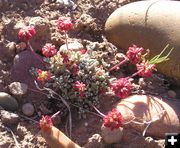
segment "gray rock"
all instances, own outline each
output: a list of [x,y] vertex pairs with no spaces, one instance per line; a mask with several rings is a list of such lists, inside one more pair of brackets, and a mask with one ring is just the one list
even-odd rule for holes
[[168,90],[168,93],[169,97],[174,98],[176,98],[177,95],[175,91],[173,90]]
[[8,86],[11,93],[16,96],[21,96],[26,94],[27,92],[28,86],[26,84],[18,82],[14,82],[12,83]]
[[15,56],[13,65],[11,73],[12,81],[17,82],[23,83],[27,84],[29,88],[36,88],[34,83],[35,77],[32,76],[29,71],[32,67],[37,68],[43,69],[44,68],[44,64],[41,57],[40,56],[36,54],[36,55],[30,51],[27,50],[20,53]]
[[6,110],[14,111],[18,109],[18,103],[15,98],[8,94],[4,92],[0,92],[0,106],[1,106]]
[[108,144],[120,143],[123,135],[123,128],[119,127],[121,128],[110,130],[112,129],[102,126],[101,129],[101,134],[104,141]]
[[107,20],[105,26],[105,30],[108,40],[124,49],[126,49],[133,44],[143,47],[151,50],[151,56],[157,55],[167,44],[176,49],[171,53],[169,61],[162,63],[158,65],[158,71],[166,75],[174,78],[180,81],[180,51],[179,53],[180,47],[180,28],[179,30],[180,22],[180,8],[179,10],[180,5],[180,1],[167,1],[161,0],[163,1],[141,1],[132,3],[125,5],[118,9],[113,12]]
[[22,106],[22,111],[24,115],[28,116],[32,116],[33,115],[35,110],[33,105],[31,103],[27,103]]
[[17,124],[19,120],[19,116],[17,114],[8,112],[9,111],[1,110],[0,112],[1,120],[3,124],[10,125]]

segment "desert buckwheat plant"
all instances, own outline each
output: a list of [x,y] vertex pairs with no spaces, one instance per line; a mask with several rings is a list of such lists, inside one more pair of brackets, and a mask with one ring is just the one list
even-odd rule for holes
[[[170,50],[166,56],[162,56],[167,48],[167,47],[158,55],[150,60],[146,60],[146,54],[144,48],[134,45],[127,50],[124,60],[120,61],[117,65],[110,67],[110,62],[105,62],[106,60],[102,58],[98,58],[98,52],[92,49],[85,49],[85,48],[77,50],[69,49],[68,44],[68,31],[74,27],[70,19],[64,18],[59,18],[58,21],[57,28],[60,33],[64,33],[65,38],[66,48],[59,48],[55,47],[52,43],[47,43],[42,47],[41,52],[43,56],[46,69],[36,69],[35,67],[31,69],[31,73],[36,76],[36,85],[39,90],[49,92],[48,97],[51,98],[58,99],[58,103],[62,108],[60,106],[59,110],[63,109],[63,112],[69,113],[71,115],[71,108],[75,107],[78,109],[79,117],[85,117],[86,110],[91,112],[95,109],[98,113],[100,113],[104,120],[104,126],[112,129],[117,128],[123,126],[123,118],[121,114],[117,110],[113,109],[107,116],[103,115],[98,109],[100,104],[99,103],[102,95],[110,95],[114,96],[119,99],[123,99],[129,96],[133,90],[133,86],[130,78],[131,78],[137,75],[141,77],[150,77],[155,69],[155,64],[163,62],[168,60],[169,55],[173,49]],[[137,70],[133,75],[122,78],[116,78],[110,75],[112,71],[117,69],[126,62],[133,64],[137,67]],[[29,40],[31,40],[36,33],[35,29],[32,25],[27,27],[23,28],[18,32],[19,39],[25,41],[29,45],[31,50],[36,54],[30,44]],[[53,124],[48,116],[44,116],[40,122],[40,127],[45,130],[49,128]],[[71,123],[71,117],[69,119]]]

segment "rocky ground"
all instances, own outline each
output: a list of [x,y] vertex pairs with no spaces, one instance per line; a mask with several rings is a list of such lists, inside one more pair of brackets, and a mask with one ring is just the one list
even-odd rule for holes
[[[43,114],[51,114],[57,111],[52,101],[50,104],[47,100],[47,96],[37,91],[33,82],[33,78],[29,73],[28,69],[34,66],[39,67],[43,66],[32,53],[26,50],[23,44],[18,41],[17,31],[24,25],[34,25],[37,31],[37,35],[32,42],[32,45],[36,51],[40,50],[45,43],[50,42],[54,44],[58,47],[65,43],[63,36],[57,32],[56,24],[59,17],[64,16],[71,17],[74,24],[74,29],[69,32],[69,39],[73,41],[78,41],[86,47],[93,46],[100,50],[104,49],[107,55],[111,56],[116,53],[111,51],[116,50],[123,51],[105,40],[104,28],[104,24],[109,15],[117,8],[133,1],[130,0],[76,0],[72,1],[68,0],[15,0],[0,0],[0,54],[0,103],[5,104],[7,112],[0,107],[0,147],[5,148],[22,147],[43,148],[47,148],[49,147],[39,133],[39,127],[37,122]],[[107,146],[102,140],[99,134],[102,121],[99,117],[89,114],[86,119],[82,119],[79,121],[78,116],[75,112],[73,115],[73,122],[72,139],[80,145],[82,146],[89,142],[95,141],[92,147],[119,147],[118,144]],[[170,99],[176,99],[180,96],[180,92],[177,86],[173,85],[172,81],[159,73],[155,73],[151,79],[140,79],[136,85],[137,90],[144,89],[141,93],[154,95]],[[117,100],[111,100],[108,98],[102,98],[100,110],[105,113],[112,109],[117,102]],[[62,121],[60,118],[56,118],[55,125],[60,129],[65,132],[65,121]],[[124,68],[123,71],[114,72],[114,75],[120,76],[130,73],[131,69]],[[155,141],[150,137],[145,138],[139,137],[139,142],[146,141],[143,143],[155,143]],[[161,148],[165,142],[159,139],[158,144]],[[99,145],[96,145],[97,141],[101,141]],[[14,82],[22,82],[20,83],[12,83]],[[128,147],[125,143],[124,147]]]

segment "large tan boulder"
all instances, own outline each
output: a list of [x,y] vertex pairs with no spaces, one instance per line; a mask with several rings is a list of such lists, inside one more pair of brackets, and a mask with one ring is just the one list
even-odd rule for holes
[[152,0],[150,1],[141,1],[128,4],[123,6],[112,13],[107,20],[105,26],[105,30],[108,40],[121,48],[126,49],[133,44],[143,47],[151,50],[151,55],[156,55],[168,44],[175,49],[170,57],[172,59],[169,61],[158,65],[158,70],[168,76],[176,78],[178,80],[180,80],[180,1],[163,1],[165,0],[157,1]]
[[142,133],[147,126],[147,124],[138,124],[140,123],[151,121],[155,121],[151,123],[147,130],[145,135],[154,137],[163,138],[165,137],[165,133],[179,133],[180,131],[180,118],[179,120],[180,114],[180,101],[178,100],[169,100],[158,98],[154,96],[140,95],[134,95],[122,100],[117,106],[117,108],[122,114],[126,123],[134,119],[134,121],[129,123],[125,125],[125,127],[134,129],[139,132]]

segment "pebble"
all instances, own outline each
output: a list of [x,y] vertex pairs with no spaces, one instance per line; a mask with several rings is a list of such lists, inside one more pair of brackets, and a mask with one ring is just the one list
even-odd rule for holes
[[87,121],[86,123],[85,121],[84,126],[87,127],[88,125]]
[[9,111],[1,110],[0,112],[1,120],[3,124],[10,125],[17,124],[19,120],[19,116],[17,114],[8,112]]
[[27,46],[25,42],[21,42],[17,44],[16,44],[15,48],[16,46],[16,53],[18,53],[26,49]]
[[6,46],[7,49],[6,54],[7,55],[11,57],[14,57],[15,55],[16,47],[16,43],[14,42],[9,42]]
[[177,95],[175,91],[171,90],[168,90],[168,94],[170,98],[171,96],[174,100],[175,99]]
[[11,93],[16,96],[21,96],[26,94],[28,89],[28,86],[24,83],[16,82],[11,83],[9,86],[8,86]]
[[16,111],[18,108],[18,103],[15,98],[8,94],[4,92],[0,92],[0,106],[1,106],[6,110],[12,111]]
[[75,5],[73,1],[69,0],[56,0],[56,2],[62,5],[69,7],[71,7]]
[[33,115],[35,111],[34,106],[30,103],[25,103],[27,104],[23,104],[22,109],[23,114],[27,116],[32,116]]
[[123,128],[119,127],[121,128],[110,130],[112,129],[102,126],[101,129],[101,135],[104,141],[108,144],[112,144],[121,142],[121,141],[123,134]]
[[141,88],[143,88],[147,85],[144,79],[145,78],[139,78],[138,84],[139,84]]

